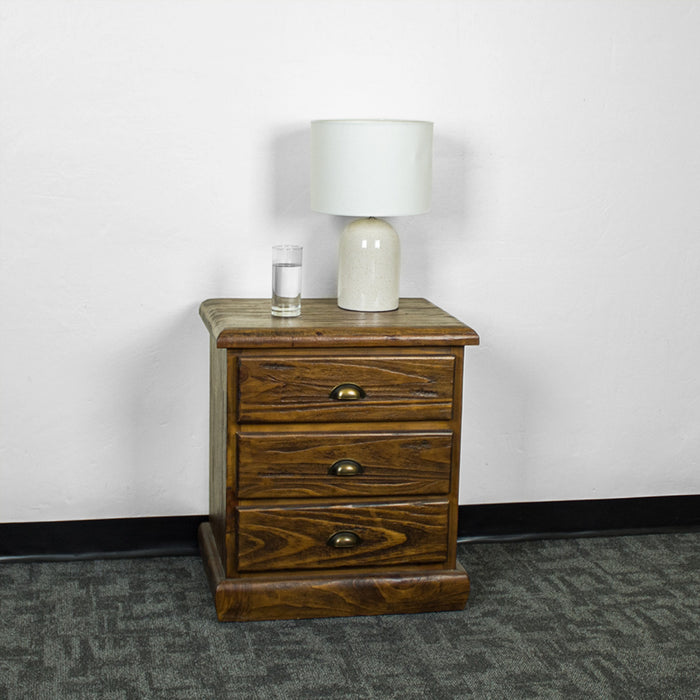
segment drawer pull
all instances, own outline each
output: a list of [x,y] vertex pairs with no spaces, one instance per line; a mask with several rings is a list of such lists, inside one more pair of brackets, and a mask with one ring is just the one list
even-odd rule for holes
[[327,542],[328,546],[335,548],[351,548],[361,544],[361,538],[356,533],[349,531],[341,531],[332,535]]
[[363,467],[356,461],[349,459],[342,459],[337,461],[329,467],[328,474],[334,476],[339,476],[343,477],[350,476],[356,476],[363,473]]
[[353,401],[365,398],[366,394],[362,388],[352,383],[344,383],[335,387],[330,393],[330,398],[341,401]]

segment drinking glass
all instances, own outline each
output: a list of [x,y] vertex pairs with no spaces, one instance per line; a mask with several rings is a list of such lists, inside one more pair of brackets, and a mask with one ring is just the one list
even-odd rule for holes
[[271,312],[273,316],[286,317],[300,316],[301,310],[301,284],[302,246],[294,245],[274,245],[272,249],[272,295]]

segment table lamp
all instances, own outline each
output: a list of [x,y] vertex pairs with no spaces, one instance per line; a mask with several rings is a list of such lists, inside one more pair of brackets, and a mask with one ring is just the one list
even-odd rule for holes
[[311,207],[314,211],[338,215],[368,217],[354,220],[345,227],[340,240],[338,264],[338,307],[355,311],[389,311],[399,307],[400,245],[398,235],[390,224],[378,217],[412,215],[426,212],[430,209],[432,169],[432,122],[400,120],[319,120],[311,122]]

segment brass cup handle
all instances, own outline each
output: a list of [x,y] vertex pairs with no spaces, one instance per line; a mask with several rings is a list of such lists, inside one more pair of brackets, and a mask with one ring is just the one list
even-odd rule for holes
[[348,383],[343,383],[333,388],[330,394],[330,398],[340,401],[353,401],[365,398],[366,394],[364,390],[356,384]]
[[356,533],[349,531],[341,531],[334,534],[328,539],[327,544],[329,546],[338,549],[355,547],[361,543],[361,538]]
[[343,477],[359,475],[363,473],[363,467],[356,461],[349,459],[342,459],[337,461],[329,467],[328,474],[332,476],[339,476]]

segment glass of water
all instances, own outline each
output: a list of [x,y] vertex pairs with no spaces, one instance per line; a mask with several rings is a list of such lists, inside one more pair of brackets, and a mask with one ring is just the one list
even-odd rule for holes
[[272,247],[272,297],[271,312],[273,316],[286,317],[300,316],[301,310],[301,284],[302,246],[294,245],[277,245]]

